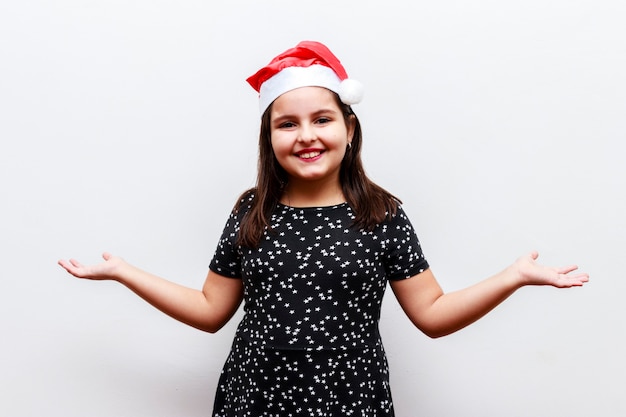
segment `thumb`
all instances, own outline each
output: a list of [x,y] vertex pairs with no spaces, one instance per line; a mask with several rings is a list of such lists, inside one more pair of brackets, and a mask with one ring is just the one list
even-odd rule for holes
[[107,261],[111,258],[112,258],[113,255],[112,254],[108,252],[104,252],[102,255],[102,258],[106,261]]

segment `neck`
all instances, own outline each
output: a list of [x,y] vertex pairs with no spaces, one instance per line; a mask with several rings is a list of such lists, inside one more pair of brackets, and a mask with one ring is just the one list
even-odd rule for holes
[[298,182],[290,181],[285,188],[284,192],[280,201],[283,204],[294,207],[319,207],[330,206],[340,204],[346,201],[339,182],[335,181],[330,183],[308,182]]

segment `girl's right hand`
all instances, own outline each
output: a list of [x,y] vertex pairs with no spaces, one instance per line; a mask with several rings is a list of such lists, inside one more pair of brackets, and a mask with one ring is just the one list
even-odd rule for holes
[[199,329],[209,332],[216,332],[235,314],[243,298],[243,285],[242,280],[222,276],[210,270],[202,290],[192,289],[156,276],[135,267],[121,259],[106,252],[102,256],[105,261],[95,265],[84,265],[74,259],[58,261],[58,264],[75,277],[94,280],[114,280],[124,285],[155,307],[175,319]]
[[69,273],[74,276],[80,278],[96,280],[116,280],[119,276],[120,269],[126,263],[121,258],[114,256],[107,252],[104,252],[102,256],[104,260],[102,263],[94,265],[84,265],[74,259],[67,260],[59,260],[58,264],[62,267]]

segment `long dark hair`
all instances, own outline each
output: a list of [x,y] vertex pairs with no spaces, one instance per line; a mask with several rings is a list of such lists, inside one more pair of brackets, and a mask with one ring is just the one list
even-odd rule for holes
[[[341,164],[339,178],[344,196],[355,214],[355,218],[352,227],[367,230],[371,230],[387,218],[395,214],[400,200],[368,178],[363,167],[361,158],[362,132],[360,123],[350,106],[341,102],[338,95],[333,93],[336,102],[343,114],[344,120],[347,126],[354,118],[355,128],[351,144]],[[255,187],[244,192],[234,209],[239,210],[244,205],[250,204],[250,209],[242,219],[237,242],[241,246],[253,248],[258,246],[265,229],[269,227],[269,220],[282,195],[284,187],[288,180],[288,175],[278,162],[274,154],[271,143],[271,113],[272,105],[270,105],[262,116],[259,138],[259,152],[257,182]],[[252,201],[247,203],[252,195]]]

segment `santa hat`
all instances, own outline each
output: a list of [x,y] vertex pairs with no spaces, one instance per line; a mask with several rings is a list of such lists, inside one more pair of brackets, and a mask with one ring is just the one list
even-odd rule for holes
[[275,57],[269,64],[247,79],[247,81],[259,94],[259,104],[262,115],[270,104],[282,94],[297,88],[309,86],[324,87],[338,94],[342,102],[349,105],[359,103],[363,96],[364,90],[362,84],[355,80],[349,79],[347,73],[337,57],[324,45],[318,42],[310,41],[305,41]]

